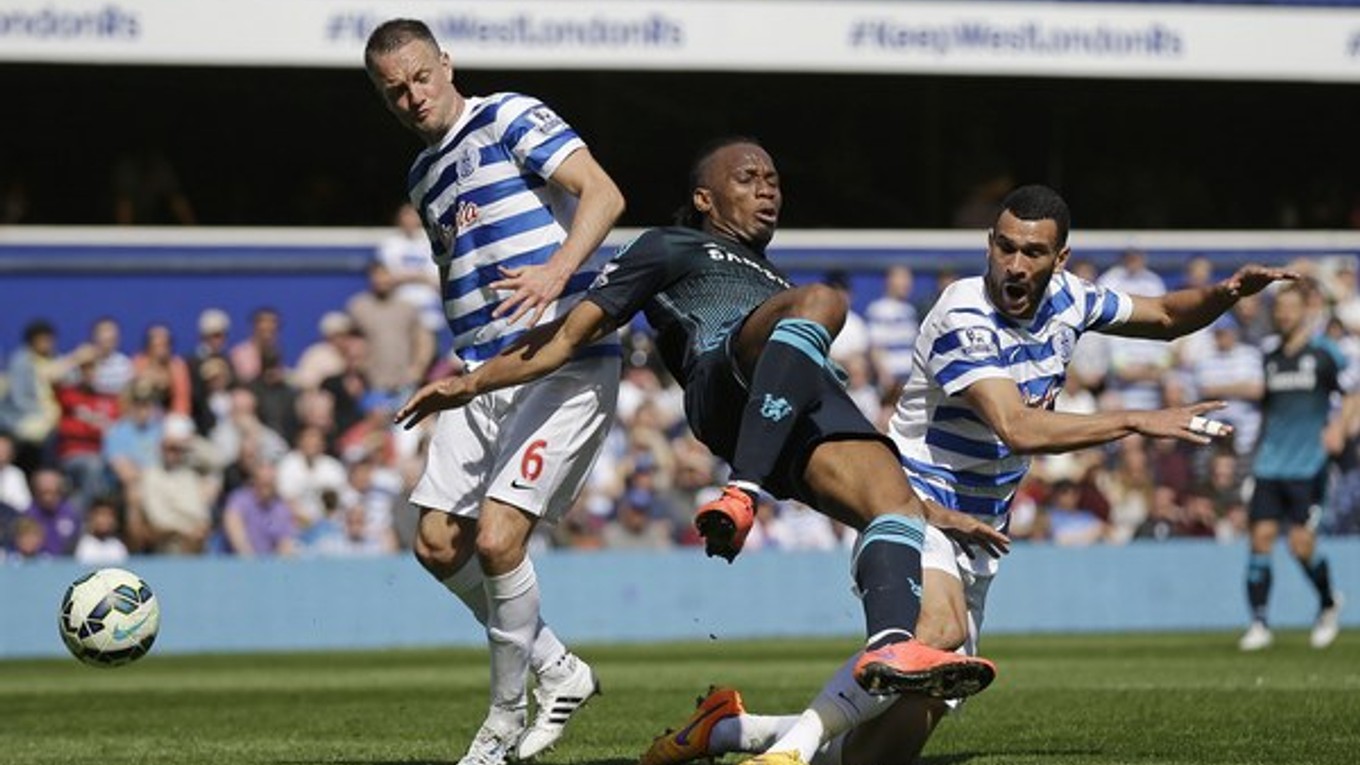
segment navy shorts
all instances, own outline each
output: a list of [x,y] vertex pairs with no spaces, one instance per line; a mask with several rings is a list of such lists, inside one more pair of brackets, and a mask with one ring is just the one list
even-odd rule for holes
[[[805,465],[814,448],[820,443],[838,440],[876,440],[884,443],[897,460],[898,455],[894,444],[868,421],[831,372],[823,368],[822,374],[804,383],[818,386],[818,396],[801,415],[776,464],[775,471],[764,489],[778,498],[792,498],[816,508],[817,503],[803,481]],[[697,437],[716,455],[730,463],[733,457],[748,395],[746,386],[738,373],[725,346],[699,356],[692,367],[685,389],[685,409],[689,425]]]
[[1257,478],[1249,506],[1249,517],[1251,521],[1272,520],[1310,526],[1321,510],[1327,483],[1327,472],[1325,468],[1311,479],[1277,479]]

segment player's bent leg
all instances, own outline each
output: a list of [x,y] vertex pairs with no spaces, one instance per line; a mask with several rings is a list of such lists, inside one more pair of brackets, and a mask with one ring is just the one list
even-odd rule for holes
[[815,506],[834,517],[855,519],[862,532],[853,561],[855,581],[864,605],[869,644],[854,669],[855,680],[872,693],[919,693],[939,698],[961,698],[980,692],[995,679],[996,669],[990,661],[939,650],[911,637],[916,631],[922,592],[921,551],[925,536],[922,502],[910,487],[892,450],[879,440],[863,439],[824,441],[813,449],[805,470],[805,482],[815,496]]

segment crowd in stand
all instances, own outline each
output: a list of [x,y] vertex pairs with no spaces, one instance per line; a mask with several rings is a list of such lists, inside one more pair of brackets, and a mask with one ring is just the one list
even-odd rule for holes
[[[210,306],[199,315],[197,347],[187,356],[176,355],[168,326],[151,325],[131,358],[120,351],[122,328],[114,317],[97,321],[85,341],[62,353],[51,323],[33,318],[7,364],[0,404],[0,554],[9,562],[68,555],[90,565],[114,564],[131,554],[198,555],[379,555],[409,547],[416,517],[404,498],[421,471],[425,430],[405,431],[391,426],[391,412],[420,381],[460,370],[456,358],[437,355],[438,294],[417,222],[406,221],[406,232],[385,243],[368,272],[369,287],[320,319],[316,341],[288,368],[278,345],[279,313],[269,308],[256,309],[247,332],[233,340],[229,316]],[[1214,397],[1229,403],[1216,417],[1234,425],[1235,437],[1216,448],[1130,437],[1103,449],[1039,458],[1014,502],[1010,535],[1019,540],[1072,546],[1189,537],[1234,541],[1245,535],[1251,456],[1261,421],[1262,343],[1270,332],[1269,293],[1243,301],[1218,323],[1172,344],[1090,334],[1079,341],[1058,409],[1151,408]],[[644,329],[628,332],[616,427],[578,502],[556,527],[540,527],[541,547],[660,549],[700,543],[690,522],[692,510],[720,490],[723,467],[687,430],[680,390],[664,371]],[[883,294],[852,315],[831,350],[845,368],[852,396],[871,420],[885,425],[910,366],[918,324],[932,298],[916,294],[909,268],[889,268]],[[1354,262],[1321,258],[1293,264],[1309,276],[1312,324],[1356,364],[1360,364],[1360,306]],[[766,499],[746,549],[817,550],[850,545],[852,534],[804,506]],[[1323,533],[1360,533],[1359,423],[1346,423],[1329,447],[1336,457]],[[1193,258],[1181,273],[1160,275],[1132,250],[1102,274],[1089,263],[1070,264],[1078,276],[1131,293],[1149,295],[1215,278],[1208,259]],[[847,274],[830,274],[827,282],[849,289]]]

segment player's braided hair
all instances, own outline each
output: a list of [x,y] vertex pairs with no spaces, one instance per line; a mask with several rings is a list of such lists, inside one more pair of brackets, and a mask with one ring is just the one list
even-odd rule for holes
[[689,171],[686,201],[674,212],[673,217],[675,225],[697,229],[701,229],[705,215],[693,206],[694,191],[703,185],[704,177],[708,163],[712,156],[725,147],[738,144],[750,144],[763,148],[760,140],[747,136],[734,135],[716,139],[705,144],[696,155]]
[[404,18],[395,18],[382,23],[370,33],[365,48],[364,57],[365,65],[369,66],[375,57],[390,53],[415,40],[419,40],[427,43],[437,50],[439,46],[430,28],[423,21]]
[[1008,211],[1018,218],[1025,221],[1054,220],[1058,229],[1058,247],[1065,246],[1070,228],[1070,211],[1062,197],[1054,189],[1038,184],[1030,184],[1014,189],[1003,199],[998,215],[1002,212]]

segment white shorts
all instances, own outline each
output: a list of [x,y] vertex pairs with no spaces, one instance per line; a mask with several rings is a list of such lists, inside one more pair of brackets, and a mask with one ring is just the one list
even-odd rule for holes
[[485,498],[494,498],[552,523],[570,507],[598,457],[614,418],[621,360],[609,357],[574,360],[541,380],[479,396],[464,408],[439,413],[429,447],[425,472],[410,496],[412,504],[475,519]]
[[[993,576],[976,573],[963,549],[936,527],[927,524],[924,547],[922,553],[922,567],[942,571],[961,581],[968,614],[968,634],[964,643],[957,651],[963,655],[978,656],[978,641],[985,611],[986,598]],[[977,555],[986,555],[979,551]]]

